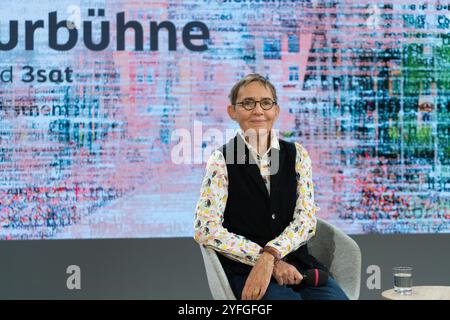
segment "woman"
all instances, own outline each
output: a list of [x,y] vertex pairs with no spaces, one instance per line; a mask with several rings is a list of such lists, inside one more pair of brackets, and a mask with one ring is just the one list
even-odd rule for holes
[[329,271],[308,253],[306,243],[315,233],[317,208],[314,203],[311,162],[308,152],[298,143],[291,143],[278,139],[273,126],[279,115],[280,109],[277,103],[276,90],[271,83],[259,74],[249,74],[234,85],[229,94],[230,104],[227,109],[230,118],[239,123],[240,129],[235,138],[218,150],[214,151],[207,163],[205,176],[202,183],[200,199],[197,204],[194,228],[194,239],[199,243],[216,250],[235,296],[244,300],[255,299],[348,299],[335,280],[329,276],[325,286],[320,287],[311,287],[304,285],[302,273],[314,268]]

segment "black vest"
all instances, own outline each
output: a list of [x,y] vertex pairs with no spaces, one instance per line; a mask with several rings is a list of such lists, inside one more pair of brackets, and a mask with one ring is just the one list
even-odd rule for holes
[[[279,139],[280,150],[273,148],[270,152],[271,162],[270,195],[260,174],[260,170],[240,135],[238,135],[220,149],[227,163],[228,181],[228,196],[224,216],[223,227],[230,232],[241,235],[263,247],[270,241],[276,238],[292,221],[296,202],[297,182],[295,169],[296,151],[295,144]],[[294,265],[300,270],[318,268],[327,271],[326,267],[320,263],[308,253],[307,245],[305,244],[285,257],[284,260]],[[249,273],[252,267],[248,265],[232,260],[223,255],[219,254],[219,259],[225,269],[235,273]]]

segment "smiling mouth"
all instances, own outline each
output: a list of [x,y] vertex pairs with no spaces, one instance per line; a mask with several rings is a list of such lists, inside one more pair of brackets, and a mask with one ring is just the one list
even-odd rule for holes
[[265,120],[251,120],[250,122],[260,123],[265,122],[267,121]]

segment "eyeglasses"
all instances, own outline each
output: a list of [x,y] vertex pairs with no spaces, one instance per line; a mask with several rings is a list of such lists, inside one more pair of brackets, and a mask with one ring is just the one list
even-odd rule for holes
[[276,103],[277,102],[269,98],[264,98],[259,101],[250,98],[246,98],[241,102],[234,104],[237,105],[242,105],[242,107],[248,111],[252,110],[256,107],[256,103],[259,102],[262,109],[265,110],[270,110]]

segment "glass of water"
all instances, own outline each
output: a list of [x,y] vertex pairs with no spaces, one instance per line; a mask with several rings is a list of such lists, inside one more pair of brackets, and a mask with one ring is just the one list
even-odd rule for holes
[[412,272],[413,268],[411,267],[394,267],[393,269],[394,281],[394,291],[401,294],[406,295],[411,295],[412,293]]

